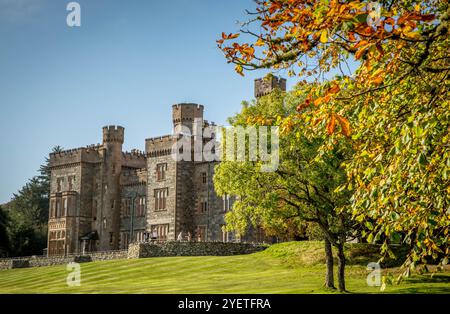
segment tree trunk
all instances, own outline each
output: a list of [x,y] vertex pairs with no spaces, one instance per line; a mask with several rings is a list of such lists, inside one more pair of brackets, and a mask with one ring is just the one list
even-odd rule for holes
[[339,291],[344,292],[346,291],[345,284],[345,262],[344,247],[344,243],[339,243],[338,246],[338,281]]
[[335,289],[334,282],[334,276],[333,271],[334,265],[332,251],[332,246],[329,240],[325,237],[324,241],[325,247],[326,261],[326,265],[327,269],[326,270],[325,287]]

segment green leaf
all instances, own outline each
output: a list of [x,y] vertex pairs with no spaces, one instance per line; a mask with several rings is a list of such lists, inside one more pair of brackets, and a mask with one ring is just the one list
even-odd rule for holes
[[366,240],[367,240],[368,243],[372,243],[373,241],[373,233],[370,233]]
[[420,153],[418,159],[418,163],[421,165],[425,165],[427,164],[427,160],[426,156],[422,153]]

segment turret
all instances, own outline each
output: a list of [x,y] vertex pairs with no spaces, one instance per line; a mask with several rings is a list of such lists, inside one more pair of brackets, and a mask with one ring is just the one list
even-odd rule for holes
[[124,128],[120,126],[105,126],[103,129],[103,139],[104,157],[102,181],[103,183],[102,190],[103,206],[97,214],[97,230],[99,230],[100,240],[100,250],[113,250],[119,248],[120,222],[120,206],[121,202],[120,189],[120,181],[122,166],[122,146],[124,142]]
[[181,126],[188,127],[192,135],[195,131],[195,128],[199,127],[201,128],[203,124],[203,117],[204,107],[205,106],[191,103],[183,103],[177,104],[172,106],[172,113],[174,129],[174,133],[178,133],[181,132]]
[[269,75],[263,78],[255,79],[254,90],[255,98],[258,98],[269,94],[273,91],[277,89],[281,90],[282,91],[286,91],[286,79],[282,78],[269,74]]
[[103,127],[103,142],[104,144],[109,143],[118,143],[123,144],[124,142],[124,128],[120,126],[116,126],[110,125],[112,126],[107,126]]

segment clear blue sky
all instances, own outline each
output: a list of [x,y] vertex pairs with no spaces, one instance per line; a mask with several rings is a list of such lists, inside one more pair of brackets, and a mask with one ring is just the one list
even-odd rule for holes
[[69,28],[66,24],[68,0],[0,0],[0,129],[1,135],[0,174],[0,203],[6,202],[30,178],[35,175],[53,146],[58,145],[68,149],[101,142],[101,127],[110,124],[120,124],[126,128],[125,149],[144,149],[144,138],[171,133],[171,105],[180,102],[196,102],[204,105],[206,119],[223,124],[226,118],[239,110],[241,101],[253,99],[253,78],[265,75],[259,71],[243,78],[234,73],[233,66],[227,63],[215,43],[222,31],[237,31],[236,20],[245,20],[244,9],[254,7],[252,0],[175,0],[167,1],[145,0],[81,0],[81,28]]

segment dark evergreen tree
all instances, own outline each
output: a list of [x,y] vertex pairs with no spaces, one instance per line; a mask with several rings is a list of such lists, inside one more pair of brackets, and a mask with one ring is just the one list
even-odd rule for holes
[[9,239],[7,230],[9,223],[9,219],[6,211],[0,206],[0,257],[5,257],[9,255],[10,249]]
[[[12,201],[7,205],[8,215],[10,218],[10,223],[7,229],[10,243],[10,255],[18,256],[31,255],[40,255],[47,244],[47,230],[50,186],[50,176],[49,159],[47,158],[45,164],[40,167],[39,174],[31,179],[14,195]],[[62,151],[61,147],[57,146],[51,151],[56,152]]]

